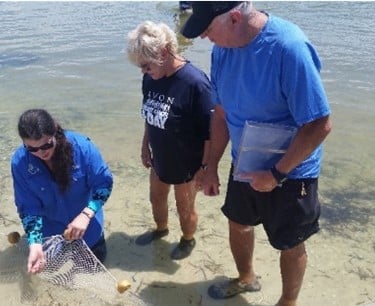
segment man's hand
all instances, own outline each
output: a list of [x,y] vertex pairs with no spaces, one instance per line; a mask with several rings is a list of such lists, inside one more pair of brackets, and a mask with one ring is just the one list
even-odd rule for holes
[[215,169],[211,169],[208,167],[205,171],[203,178],[202,184],[202,188],[205,195],[210,196],[214,196],[219,195],[220,192],[219,188],[220,184],[218,175],[216,170]]
[[249,181],[250,186],[255,190],[259,192],[269,192],[273,190],[274,188],[278,186],[277,182],[270,171],[257,171],[253,172],[245,173],[241,173],[237,176],[239,177],[248,181]]

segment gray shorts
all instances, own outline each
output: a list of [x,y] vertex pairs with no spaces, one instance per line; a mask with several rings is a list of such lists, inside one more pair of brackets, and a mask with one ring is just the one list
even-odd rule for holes
[[318,179],[289,179],[280,187],[276,187],[272,192],[259,192],[254,190],[249,183],[238,182],[233,180],[232,169],[229,176],[226,198],[223,206],[222,211],[227,218],[232,221],[244,225],[250,225],[254,226],[262,224],[266,232],[271,245],[276,249],[283,250],[293,248],[310,237],[310,236],[319,231],[320,204],[318,198]]

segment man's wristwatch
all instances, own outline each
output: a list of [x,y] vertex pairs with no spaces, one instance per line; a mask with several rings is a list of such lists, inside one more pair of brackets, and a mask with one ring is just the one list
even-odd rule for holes
[[270,170],[273,176],[277,182],[279,184],[280,184],[284,183],[287,179],[287,174],[281,173],[274,165]]

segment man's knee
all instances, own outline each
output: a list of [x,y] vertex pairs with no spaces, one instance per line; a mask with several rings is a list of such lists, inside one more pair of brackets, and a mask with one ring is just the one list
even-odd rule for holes
[[301,243],[296,246],[292,248],[283,250],[281,250],[281,256],[289,259],[293,258],[294,259],[304,258],[308,256],[307,255],[304,243]]

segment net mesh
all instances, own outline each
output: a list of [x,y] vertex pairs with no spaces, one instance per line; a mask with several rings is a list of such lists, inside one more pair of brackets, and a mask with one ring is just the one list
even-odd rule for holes
[[121,294],[117,289],[119,283],[117,280],[96,257],[83,240],[66,241],[63,236],[57,235],[45,239],[43,243],[43,248],[46,260],[46,265],[42,272],[32,276],[26,273],[26,263],[28,250],[28,246],[25,239],[20,239],[20,241],[7,249],[1,250],[0,278],[2,282],[10,282],[19,281],[21,289],[21,303],[31,305],[130,305],[134,306],[151,305],[143,300],[129,289]]

